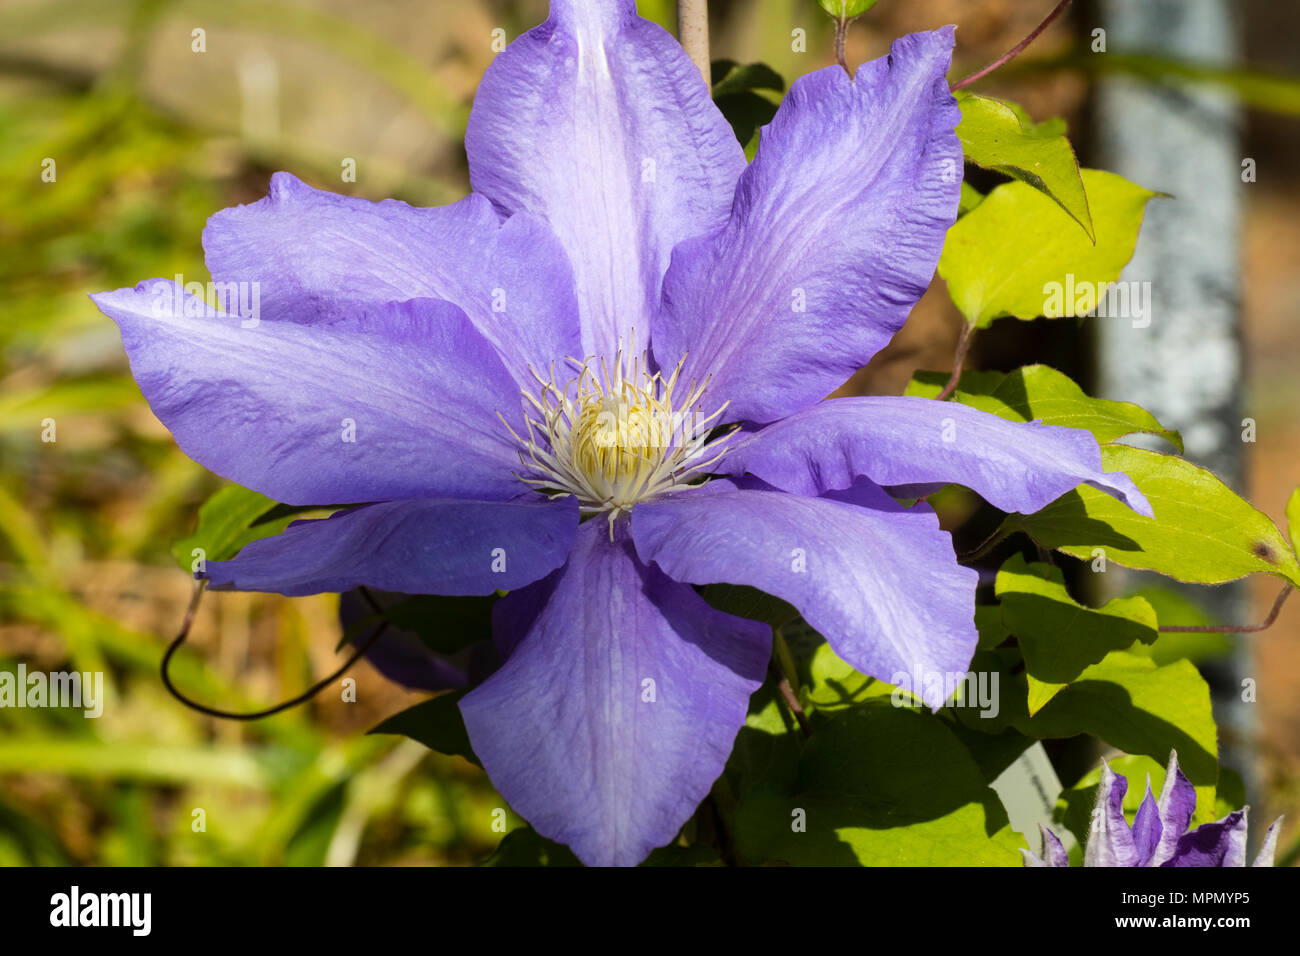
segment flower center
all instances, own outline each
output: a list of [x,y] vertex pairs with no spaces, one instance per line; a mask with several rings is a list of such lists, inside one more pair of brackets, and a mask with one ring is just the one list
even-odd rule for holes
[[557,384],[554,367],[548,380],[532,370],[541,388],[536,394],[525,391],[528,437],[510,432],[521,446],[522,480],[552,497],[576,496],[584,513],[609,512],[610,521],[638,503],[691,482],[722,456],[729,433],[709,441],[709,433],[726,406],[705,417],[696,406],[707,382],[690,388],[680,401],[674,395],[682,365],[678,364],[668,379],[647,370],[644,353],[628,362],[620,348],[610,371],[605,361],[566,359],[576,372],[565,385]]

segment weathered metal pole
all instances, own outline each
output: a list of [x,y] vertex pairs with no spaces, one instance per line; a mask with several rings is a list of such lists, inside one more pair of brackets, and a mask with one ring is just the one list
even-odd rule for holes
[[[1241,295],[1239,266],[1243,178],[1238,132],[1240,110],[1232,96],[1205,88],[1164,88],[1115,75],[1101,82],[1097,114],[1101,163],[1144,186],[1173,194],[1174,199],[1151,202],[1126,280],[1151,283],[1150,325],[1113,318],[1098,320],[1100,394],[1137,403],[1184,434],[1187,458],[1207,467],[1238,491],[1243,490],[1243,368],[1239,321]],[[1094,57],[1114,52],[1153,54],[1201,63],[1232,64],[1238,57],[1238,34],[1229,0],[1100,0],[1101,21],[1084,25],[1091,36]],[[1250,635],[1236,637],[1231,659],[1206,667],[1221,733],[1221,762],[1242,774],[1250,798],[1257,796],[1254,768],[1255,717],[1252,704],[1242,701],[1242,678],[1256,677]],[[1238,583],[1216,588],[1187,588],[1186,594],[1206,609],[1217,623],[1249,623],[1248,590]]]

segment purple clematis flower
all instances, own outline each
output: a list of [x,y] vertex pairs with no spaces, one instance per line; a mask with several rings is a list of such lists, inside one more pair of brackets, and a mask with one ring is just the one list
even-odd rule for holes
[[[1128,780],[1114,772],[1104,760],[1100,785],[1084,856],[1084,867],[1245,867],[1248,807],[1228,814],[1220,820],[1187,831],[1197,802],[1194,787],[1178,766],[1176,752],[1171,752],[1160,799],[1153,796],[1148,775],[1145,796],[1130,827],[1122,809]],[[1053,831],[1041,826],[1045,860],[1022,848],[1025,867],[1069,867],[1068,855]],[[1272,867],[1281,820],[1280,816],[1269,828],[1252,867]]]
[[[930,507],[895,502],[951,481],[967,485],[1004,511],[1032,512],[1083,482],[1108,491],[1148,516],[1151,508],[1126,476],[1103,471],[1098,444],[1087,431],[1009,422],[960,405],[913,398],[824,398],[889,341],[929,283],[958,204],[962,150],[953,130],[960,116],[947,84],[953,28],[906,36],[851,78],[834,66],[793,83],[750,165],[694,67],[670,35],[636,15],[633,0],[553,0],[550,18],[499,54],[477,91],[466,140],[473,194],[450,206],[428,209],[321,193],[280,172],[263,201],[215,214],[203,235],[207,262],[216,282],[260,282],[261,322],[212,315],[151,283],[93,297],[119,325],[135,376],[155,412],[188,454],[217,473],[288,504],[362,503],[327,519],[301,522],[206,569],[213,587],[299,595],[365,586],[397,592],[472,595],[511,591],[494,606],[494,637],[504,665],[459,703],[475,751],[502,796],[543,835],[568,844],[588,864],[634,864],[674,838],[721,772],[771,652],[768,627],[708,607],[691,585],[721,582],[758,587],[792,603],[853,667],[880,678],[965,671],[975,648],[975,571],[960,566]],[[340,441],[340,422],[353,424],[355,441]]]

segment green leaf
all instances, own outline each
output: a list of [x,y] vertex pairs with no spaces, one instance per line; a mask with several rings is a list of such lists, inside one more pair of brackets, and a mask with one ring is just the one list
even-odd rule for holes
[[993,605],[977,605],[975,612],[975,621],[978,633],[977,649],[988,651],[993,650],[1006,641],[1010,634],[1003,621],[1000,607]]
[[568,847],[545,838],[528,826],[522,826],[507,833],[491,856],[483,862],[482,866],[501,867],[576,867],[582,865]]
[[1013,177],[1037,189],[1055,202],[1082,227],[1090,242],[1095,240],[1088,200],[1074,151],[1065,134],[1064,122],[1056,119],[1035,125],[1016,105],[986,96],[968,94],[960,96],[961,121],[956,129],[968,162]]
[[766,623],[773,627],[780,627],[798,618],[798,611],[786,602],[753,587],[720,583],[700,587],[700,594],[709,605],[716,609],[732,615]]
[[1289,538],[1294,552],[1300,553],[1300,487],[1297,487],[1290,497],[1286,506],[1285,513],[1288,524]]
[[838,19],[849,19],[857,17],[868,11],[876,4],[879,0],[818,0],[819,4],[829,15]]
[[367,733],[372,734],[392,734],[406,736],[440,753],[460,756],[475,764],[480,764],[472,749],[458,705],[460,699],[467,691],[456,691],[443,694],[413,706],[385,720]]
[[1238,772],[1226,766],[1221,766],[1216,793],[1216,800],[1214,809],[1209,815],[1212,819],[1217,819],[1234,810],[1242,808],[1246,802],[1246,796],[1244,780]]
[[747,155],[751,160],[753,155],[748,148],[751,143],[755,146],[759,128],[771,122],[778,106],[773,100],[759,94],[755,90],[768,90],[780,95],[785,89],[785,81],[775,70],[763,63],[741,65],[732,60],[720,59],[711,63],[712,95],[715,104],[730,124],[739,142],[746,147]]
[[1017,636],[1028,676],[1028,712],[1032,716],[1089,666],[1099,663],[1110,651],[1125,649],[1137,642],[1152,644],[1158,636],[1156,613],[1142,598],[1116,598],[1096,610],[1076,603],[1068,593],[1061,570],[1047,563],[1029,563],[1018,553],[1005,561],[996,578],[995,591],[1001,601],[1003,623]]
[[1149,499],[1156,517],[1143,518],[1109,495],[1083,485],[1032,515],[1008,515],[1008,526],[1022,529],[1041,545],[1084,559],[1094,558],[1098,548],[1106,559],[1127,567],[1154,571],[1183,581],[1216,585],[1257,572],[1268,572],[1300,585],[1300,563],[1273,522],[1207,471],[1181,458],[1121,445],[1102,446],[1104,469],[1125,472]]
[[277,506],[277,502],[251,490],[233,484],[222,488],[200,506],[198,526],[193,534],[175,543],[172,547],[173,554],[183,570],[189,571],[195,559],[193,549],[203,549],[205,561],[228,560],[251,541],[277,534],[287,526],[292,517],[257,524],[258,520]]
[[809,681],[805,691],[805,702],[816,710],[826,713],[844,709],[872,698],[890,697],[895,689],[892,685],[860,673],[840,658],[827,643],[823,643],[815,651],[809,661]]
[[737,850],[751,862],[778,860],[798,865],[1020,865],[1019,838],[1008,827],[1005,812],[977,765],[942,720],[930,714],[894,707],[885,699],[845,709],[820,722],[805,749],[794,788],[787,792],[771,786],[758,786],[745,793],[732,821]]
[[977,207],[957,221],[949,231],[937,272],[947,282],[952,299],[969,322],[983,328],[1001,316],[1011,315],[1023,319],[1083,315],[1105,298],[1105,285],[1115,282],[1132,255],[1147,202],[1157,195],[1114,174],[1097,170],[1082,170],[1082,179],[1088,196],[1096,239],[1095,245],[1070,224],[1070,218],[1050,197],[1023,182],[1007,182],[993,189]]
[[1159,668],[1150,659],[1118,650],[1108,655],[1102,662],[1087,668],[1033,717],[1019,716],[1014,721],[1015,729],[1028,736],[1049,740],[1090,733],[1128,754],[1143,754],[1163,763],[1172,748],[1178,751],[1180,765],[1198,791],[1198,803],[1205,799],[1212,805],[1218,776],[1217,733],[1211,710],[1209,687],[1191,662],[1181,661]]
[[[1017,645],[1008,645],[989,650],[976,650],[969,666],[969,672],[984,682],[990,697],[989,705],[981,708],[975,700],[964,706],[952,706],[941,712],[944,717],[980,734],[999,735],[1013,727],[1017,720],[1028,717],[1026,702],[1026,680],[1023,658]],[[968,689],[964,684],[960,689],[964,692]]]
[[727,763],[725,774],[732,791],[743,794],[760,783],[785,788],[792,786],[802,749],[802,736],[783,703],[778,701],[776,691],[769,680],[752,695],[745,725],[741,728]]
[[[751,160],[756,154],[760,128],[770,123],[777,109],[776,105],[756,94],[748,92],[715,98],[715,104],[732,127],[737,139],[746,149],[747,158]],[[749,150],[750,144],[754,147],[753,152]]]
[[801,686],[809,686],[813,681],[811,670],[812,661],[821,647],[827,643],[824,638],[802,619],[797,617],[795,620],[782,624],[780,629],[782,637],[794,661]]
[[[1068,376],[1047,365],[1032,365],[1019,368],[1009,373],[974,371],[964,372],[952,397],[958,402],[1013,421],[1041,420],[1048,424],[1087,430],[1103,444],[1131,434],[1143,433],[1156,435],[1170,442],[1180,453],[1184,449],[1179,431],[1164,428],[1153,415],[1135,404],[1090,397]],[[906,389],[907,394],[936,399],[948,379],[949,372],[917,372]]]
[[961,185],[958,213],[959,217],[965,215],[979,205],[985,196],[967,182],[964,179]]
[[782,93],[785,88],[785,81],[779,73],[766,64],[759,62],[742,65],[730,59],[716,59],[711,62],[712,93],[714,97],[728,95],[758,89],[764,89]]
[[[996,733],[986,733],[983,729],[973,730],[969,724],[945,716],[945,723],[962,744],[979,767],[986,783],[991,784],[1027,750],[1038,742],[1008,727]],[[983,723],[977,720],[976,724]]]
[[695,844],[687,846],[675,843],[653,850],[646,859],[638,865],[646,867],[687,867],[707,865],[721,865],[721,860],[712,848],[703,844]]
[[496,596],[461,596],[417,595],[383,609],[383,616],[391,625],[414,634],[432,651],[445,655],[452,655],[472,644],[491,638],[491,615]]

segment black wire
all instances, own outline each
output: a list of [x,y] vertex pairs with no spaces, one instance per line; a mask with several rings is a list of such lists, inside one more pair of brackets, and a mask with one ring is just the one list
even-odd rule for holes
[[[376,630],[339,669],[294,698],[263,710],[243,713],[222,710],[206,706],[188,697],[175,687],[169,673],[170,662],[174,654],[187,639],[207,582],[200,579],[196,585],[179,632],[163,656],[160,667],[161,680],[170,694],[187,707],[205,715],[226,719],[250,721],[274,715],[310,700],[343,674],[365,655],[387,628],[389,621],[382,620]],[[366,587],[360,587],[359,591],[375,613],[382,615],[383,611]]]

